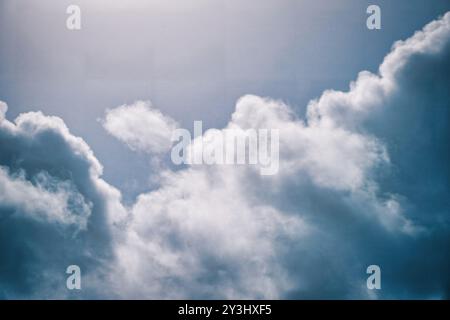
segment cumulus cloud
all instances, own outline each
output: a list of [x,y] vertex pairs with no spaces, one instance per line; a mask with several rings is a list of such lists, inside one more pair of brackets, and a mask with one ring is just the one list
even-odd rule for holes
[[85,202],[83,196],[75,190],[73,185],[67,181],[61,182],[52,178],[46,173],[42,172],[35,177],[35,184],[25,179],[25,173],[21,172],[14,176],[10,176],[8,170],[0,167],[0,207],[3,209],[13,208],[19,214],[25,215],[39,220],[43,220],[48,223],[75,224],[81,229],[85,229],[87,225],[87,220],[90,214],[90,205]]
[[[82,139],[72,135],[62,120],[56,117],[48,117],[39,112],[22,113],[13,123],[4,118],[0,120],[0,297],[9,298],[59,298],[71,296],[65,287],[65,269],[72,264],[79,264],[86,272],[86,277],[92,277],[91,285],[85,287],[85,296],[92,296],[98,290],[94,284],[99,273],[94,271],[113,256],[111,228],[127,214],[120,201],[120,192],[101,179],[102,167],[87,144]],[[1,103],[2,109],[6,111],[6,104]]]
[[[0,103],[0,189],[5,190],[0,207],[0,295],[5,297],[30,296],[48,297],[49,283],[53,285],[52,295],[67,295],[57,270],[78,260],[87,271],[87,290],[80,293],[83,297],[172,298],[442,298],[449,297],[450,190],[449,152],[450,12],[404,41],[397,42],[381,64],[378,74],[362,71],[347,92],[328,90],[308,105],[305,116],[296,114],[291,107],[281,101],[249,95],[239,98],[229,123],[221,130],[278,129],[280,138],[280,167],[277,175],[262,177],[256,167],[227,165],[194,165],[175,171],[166,168],[160,172],[160,187],[140,195],[128,212],[120,203],[120,193],[101,179],[102,168],[87,144],[71,134],[61,119],[34,113],[21,114],[13,123],[5,119],[6,105]],[[170,149],[171,131],[177,124],[145,103],[140,102],[108,111],[104,123],[106,130],[133,149],[161,155]],[[380,265],[382,272],[383,290],[374,294],[366,288],[366,267],[372,264]],[[204,143],[215,144],[218,128],[203,133]],[[60,225],[81,225],[84,220],[87,226],[74,232],[61,231]],[[59,208],[51,213],[45,212],[45,206]],[[18,192],[28,192],[28,197],[18,197]],[[195,139],[189,152],[196,152]]]
[[[249,194],[239,177],[231,171],[223,170],[211,173],[205,170],[186,170],[179,174],[169,173],[165,176],[164,187],[152,193],[141,195],[132,210],[134,220],[130,223],[126,241],[119,248],[120,270],[133,270],[126,274],[126,280],[122,286],[126,294],[130,294],[134,297],[169,298],[194,297],[198,298],[219,297],[226,298],[265,297],[275,298],[292,286],[288,276],[277,263],[278,251],[282,248],[283,239],[299,240],[308,232],[308,228],[299,217],[286,215],[271,206],[260,204],[249,198]],[[148,272],[148,266],[152,266],[152,271]],[[146,283],[142,287],[139,283]]]
[[[385,286],[393,288],[382,292],[381,297],[445,297],[448,293],[448,275],[443,271],[449,260],[449,254],[439,248],[448,246],[448,202],[441,200],[448,198],[448,154],[439,154],[443,147],[448,147],[448,70],[450,30],[450,13],[433,22],[406,41],[396,43],[381,65],[378,75],[363,70],[347,92],[326,90],[320,98],[310,102],[305,118],[298,117],[284,102],[253,96],[245,96],[239,100],[229,123],[223,130],[232,129],[243,132],[248,128],[280,129],[280,169],[277,175],[262,178],[253,167],[196,165],[180,172],[164,174],[166,179],[158,190],[140,196],[132,211],[132,218],[125,241],[119,248],[119,270],[133,270],[125,281],[125,292],[147,297],[247,297],[372,298],[374,294],[365,288],[365,268],[371,264],[379,264],[388,274],[394,273]],[[438,165],[445,171],[435,174],[429,170],[415,179],[414,174],[425,162],[429,166]],[[204,133],[203,144],[216,144],[217,128]],[[441,124],[435,126],[426,119],[425,112],[438,114]],[[434,196],[425,189],[432,185],[439,186]],[[440,80],[431,87],[423,78]],[[424,256],[433,261],[432,265],[420,263]],[[423,211],[422,202],[435,203]],[[434,245],[438,247],[432,254],[426,250]],[[412,189],[408,182],[408,178],[417,183]],[[148,265],[154,266],[154,272],[148,272]],[[195,140],[190,151],[196,153]],[[404,268],[410,268],[408,275],[404,275]],[[427,283],[420,279],[421,275],[427,278]],[[137,284],[144,279],[144,287]],[[439,221],[447,221],[439,227]],[[426,70],[428,74],[417,74]]]
[[138,101],[130,105],[123,105],[107,111],[103,125],[107,132],[126,144],[134,151],[140,151],[152,154],[158,154],[166,152],[170,149],[172,144],[171,137],[173,130],[178,126],[176,122],[169,117],[162,114],[159,110],[152,108],[149,102],[142,101]]

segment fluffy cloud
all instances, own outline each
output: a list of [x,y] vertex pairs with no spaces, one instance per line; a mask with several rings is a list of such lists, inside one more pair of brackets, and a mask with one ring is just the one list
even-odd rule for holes
[[[83,140],[71,134],[61,119],[54,117],[47,117],[37,111],[20,115],[13,123],[3,118],[0,121],[0,297],[11,298],[58,298],[70,296],[65,287],[65,268],[72,264],[78,264],[85,270],[87,278],[92,277],[92,281],[87,283],[84,294],[89,297],[99,290],[94,285],[99,274],[96,269],[113,256],[111,230],[116,222],[127,214],[120,201],[120,193],[100,178],[102,168],[89,147]],[[2,109],[6,111],[6,104],[1,103]]]
[[90,205],[85,202],[83,196],[75,190],[72,184],[67,181],[61,182],[52,178],[48,174],[43,172],[35,176],[35,184],[25,179],[25,173],[21,172],[15,176],[10,176],[8,170],[0,167],[0,207],[3,209],[13,208],[17,213],[50,223],[56,222],[63,224],[74,224],[81,229],[86,229],[87,224],[87,220],[90,214]]
[[[195,165],[175,171],[162,169],[159,188],[140,195],[128,213],[120,203],[120,193],[101,179],[102,168],[84,141],[71,135],[61,119],[31,112],[21,115],[12,123],[5,119],[6,105],[0,102],[0,189],[5,191],[0,198],[0,295],[5,297],[66,296],[63,267],[78,262],[86,272],[82,297],[169,298],[447,298],[449,294],[450,192],[449,149],[450,17],[448,13],[405,41],[397,42],[382,63],[377,74],[362,71],[347,92],[328,90],[308,105],[304,118],[280,101],[248,95],[240,98],[226,128],[242,132],[250,128],[278,129],[280,133],[280,166],[278,175],[261,176],[254,166]],[[144,102],[123,106],[107,112],[104,128],[134,149],[160,155],[169,150],[171,133],[176,124]],[[383,289],[375,293],[366,289],[366,267],[371,264],[381,265]],[[204,133],[205,143],[214,144],[217,128]]]
[[154,154],[158,154],[166,152],[171,148],[171,135],[173,131],[178,125],[174,120],[164,115],[158,110],[151,107],[149,102],[138,101],[131,105],[123,105],[111,110],[107,110],[105,119],[103,123],[104,128],[112,135],[125,143],[133,150]]
[[[369,298],[375,295],[365,288],[365,268],[371,264],[379,264],[386,275],[381,297],[444,297],[448,295],[448,274],[444,271],[450,257],[444,249],[448,244],[448,201],[449,190],[448,179],[448,153],[442,153],[443,148],[448,148],[448,70],[450,30],[450,13],[433,22],[405,42],[397,42],[380,67],[378,75],[363,70],[347,92],[328,90],[318,99],[309,103],[305,119],[300,118],[283,102],[248,95],[240,99],[226,129],[245,130],[251,128],[280,129],[280,169],[277,175],[262,178],[252,167],[198,165],[175,173],[166,171],[160,189],[141,195],[132,210],[132,218],[125,241],[119,248],[119,270],[131,270],[124,281],[125,294],[149,297],[245,297],[250,298],[297,297],[337,297]],[[203,144],[216,144],[217,128],[204,133]],[[417,175],[417,169],[436,166],[444,170],[436,174],[429,169]],[[441,122],[435,125],[428,118],[428,113]],[[420,263],[425,255],[432,264]],[[431,186],[437,188],[434,194],[427,190]],[[195,140],[191,152],[196,152]],[[435,205],[423,205],[422,200]],[[427,248],[437,246],[432,253]],[[414,188],[407,181],[415,181]]]
[[[158,298],[169,298],[193,297],[200,298],[216,297],[229,298],[260,297],[275,298],[292,286],[288,276],[277,263],[278,251],[282,249],[283,239],[294,241],[300,240],[308,232],[308,228],[299,217],[284,214],[271,206],[260,204],[254,199],[249,199],[249,193],[242,181],[233,171],[221,170],[214,172],[191,169],[178,174],[168,173],[164,179],[164,187],[154,192],[140,196],[132,211],[133,219],[130,225],[125,243],[119,247],[120,275],[127,269],[126,280],[122,286],[124,293],[136,297]],[[147,272],[150,265],[152,272]]]

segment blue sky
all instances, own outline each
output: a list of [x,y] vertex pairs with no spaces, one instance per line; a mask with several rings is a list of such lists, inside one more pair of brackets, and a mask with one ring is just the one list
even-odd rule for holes
[[[143,168],[148,169],[147,159],[131,154],[121,145],[109,138],[96,121],[102,117],[105,109],[140,100],[149,100],[159,109],[171,116],[187,128],[191,128],[194,120],[203,120],[205,127],[223,127],[227,122],[237,99],[244,94],[255,94],[283,100],[302,113],[310,99],[317,98],[326,88],[345,90],[360,70],[375,71],[394,41],[405,38],[450,8],[447,1],[377,1],[382,8],[383,30],[372,32],[365,27],[366,9],[371,1],[266,1],[264,5],[251,1],[196,1],[194,5],[181,5],[176,1],[153,1],[146,5],[139,1],[131,1],[129,5],[113,5],[100,1],[80,1],[83,17],[83,28],[78,32],[71,32],[64,28],[67,15],[65,11],[71,1],[40,1],[36,3],[20,1],[1,1],[1,42],[0,95],[9,105],[9,114],[12,119],[21,112],[39,110],[62,117],[74,133],[83,137],[93,148],[97,156],[106,168],[105,177],[115,185],[123,187],[149,183],[139,173]],[[123,190],[131,200],[144,189],[139,187],[134,190]],[[137,171],[122,164],[131,162]]]
[[[82,30],[70,31],[65,28],[66,8],[72,1],[0,1],[0,100],[5,102],[0,139],[1,215],[0,297],[110,297],[168,298],[172,297],[329,298],[448,298],[450,281],[447,272],[449,261],[449,133],[449,49],[448,14],[441,22],[441,32],[427,32],[392,50],[396,40],[405,40],[450,10],[449,1],[264,1],[195,1],[191,4],[174,1],[90,1],[77,0],[82,12]],[[127,113],[136,112],[136,101],[145,101],[144,114],[126,119],[148,118],[150,130],[144,131],[150,140],[175,125],[192,130],[194,120],[202,120],[205,128],[223,129],[226,125],[281,127],[281,175],[268,180],[234,169],[173,168],[167,154],[158,154],[152,150],[132,148],[117,127],[108,126],[107,114],[125,118],[121,113],[109,113],[119,106],[128,105]],[[82,293],[66,292],[63,267],[72,260],[87,271],[87,286]],[[379,293],[365,289],[366,265],[380,264],[386,284]],[[382,30],[366,29],[366,8],[371,3],[381,6]],[[338,91],[347,92],[352,81],[357,85],[343,99]],[[323,123],[327,119],[333,124],[331,129]],[[31,200],[19,194],[29,192]],[[106,288],[99,285],[106,278]]]

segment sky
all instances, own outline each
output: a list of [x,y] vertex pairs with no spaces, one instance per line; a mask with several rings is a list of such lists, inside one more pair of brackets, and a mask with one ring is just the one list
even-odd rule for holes
[[[429,1],[312,1],[308,0],[256,1],[108,1],[104,0],[50,1],[0,0],[0,229],[0,298],[162,298],[388,299],[449,298],[450,188],[449,104],[450,2],[437,0]],[[175,166],[170,160],[171,132],[179,127],[192,131],[195,119],[203,121],[204,138],[216,145],[216,133],[228,129],[280,129],[280,171],[266,178],[249,166]],[[65,268],[73,263],[81,267],[83,290],[67,290]],[[366,288],[367,265],[380,265],[383,287],[378,291]],[[75,3],[81,8],[81,30],[66,29],[67,7]],[[371,3],[381,7],[381,30],[368,30],[366,9]]]

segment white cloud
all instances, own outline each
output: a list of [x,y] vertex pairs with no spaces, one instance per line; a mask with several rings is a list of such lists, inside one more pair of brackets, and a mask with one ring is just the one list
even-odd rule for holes
[[[7,190],[2,196],[0,235],[0,265],[11,256],[10,247],[19,248],[19,257],[10,273],[0,273],[0,294],[9,297],[26,297],[30,287],[37,296],[66,296],[66,290],[49,290],[66,283],[54,275],[66,262],[81,261],[89,271],[82,297],[163,298],[263,298],[298,297],[371,298],[360,284],[365,282],[365,267],[375,262],[387,267],[396,276],[383,280],[391,290],[382,297],[401,297],[407,289],[411,296],[445,296],[449,277],[445,266],[448,261],[448,203],[434,209],[423,205],[440,203],[448,191],[448,180],[442,186],[440,178],[447,179],[444,171],[434,175],[433,168],[446,160],[440,149],[424,148],[437,140],[427,140],[413,143],[402,137],[410,135],[429,112],[428,104],[448,106],[448,71],[440,66],[449,60],[450,12],[406,41],[397,43],[381,65],[379,75],[362,71],[348,92],[328,91],[310,103],[305,118],[298,117],[289,106],[279,101],[249,95],[240,99],[226,128],[280,129],[280,169],[278,175],[262,177],[252,166],[193,166],[177,171],[161,170],[160,188],[140,195],[128,214],[120,201],[120,192],[101,179],[102,168],[87,144],[71,134],[61,119],[36,113],[21,114],[14,123],[0,117],[0,189]],[[160,154],[170,150],[171,131],[176,123],[142,101],[108,111],[104,124],[106,130],[135,150]],[[67,210],[71,198],[89,205],[91,214],[87,218],[87,228],[69,239],[43,222],[73,215],[74,210]],[[418,71],[425,69],[445,80],[433,84],[433,96],[420,81],[414,82]],[[432,127],[433,139],[448,139],[448,127]],[[24,265],[38,266],[42,273],[19,273]],[[413,180],[423,172],[428,173],[428,184],[436,187],[430,192],[425,180]],[[404,181],[389,180],[393,167]],[[424,168],[421,158],[429,156],[423,149],[432,153],[426,160],[432,169]],[[23,212],[17,220],[9,216],[11,211]],[[34,255],[27,255],[29,242],[34,244]],[[426,136],[429,126],[420,131],[420,137]],[[0,115],[6,111],[6,105],[0,103]],[[58,209],[51,213],[44,213],[46,207]],[[37,204],[30,207],[27,199]]]
[[[356,271],[349,264],[352,260],[356,266],[372,252],[362,249],[368,241],[383,242],[398,238],[411,240],[421,236],[422,227],[409,219],[401,196],[380,189],[377,170],[389,171],[392,165],[386,141],[380,140],[365,127],[365,120],[386,107],[397,108],[392,100],[400,94],[408,96],[399,79],[413,56],[437,54],[436,45],[442,50],[449,39],[450,13],[441,20],[433,23],[404,43],[397,44],[381,66],[379,75],[363,71],[351,85],[349,92],[327,91],[318,99],[310,103],[304,120],[296,116],[289,106],[279,101],[249,95],[239,99],[230,121],[224,129],[280,129],[280,168],[278,176],[260,177],[252,167],[199,165],[177,172],[165,172],[159,189],[140,196],[133,208],[125,242],[118,247],[119,267],[118,274],[125,274],[121,287],[125,296],[144,297],[159,297],[274,298],[283,296],[293,291],[307,296],[317,291],[323,296],[332,295],[332,289],[324,289],[326,279],[339,283],[335,289],[339,296],[370,297],[369,293],[350,283],[365,280],[349,274]],[[204,143],[214,143],[214,129],[204,133]],[[317,266],[309,263],[320,263],[323,269],[316,270]],[[391,119],[382,117],[380,121],[385,124]],[[319,271],[330,274],[330,279]],[[373,232],[379,238],[370,238]]]
[[13,208],[16,214],[23,215],[49,223],[74,224],[80,229],[86,229],[87,225],[87,220],[91,212],[91,204],[86,203],[83,196],[75,190],[73,185],[68,182],[55,181],[47,174],[42,172],[36,176],[35,184],[27,181],[23,173],[10,176],[8,170],[0,166],[0,208],[4,209]]
[[152,108],[149,102],[142,101],[138,101],[131,105],[123,105],[106,112],[106,116],[103,122],[103,126],[109,133],[129,146],[132,150],[145,152],[153,154],[157,154],[166,152],[170,149],[172,144],[171,140],[172,132],[178,126],[176,122],[170,118],[162,114],[159,110]]
[[235,112],[228,127],[240,127],[275,128],[280,131],[280,179],[284,179],[288,176],[296,175],[303,173],[311,177],[317,185],[343,190],[353,190],[362,187],[367,181],[367,176],[371,168],[379,163],[388,161],[383,145],[373,137],[338,127],[329,127],[306,123],[295,116],[289,107],[281,102],[253,96],[245,96],[238,101]]
[[246,297],[275,298],[291,287],[287,274],[277,264],[278,251],[284,237],[293,241],[301,239],[306,234],[308,229],[305,223],[298,217],[286,215],[272,207],[253,202],[239,177],[233,171],[219,170],[212,172],[205,170],[189,169],[178,174],[168,173],[164,180],[164,187],[154,192],[140,196],[132,211],[133,218],[130,224],[126,242],[119,247],[120,274],[126,274],[122,286],[125,295],[129,294],[134,297],[161,298],[201,297],[242,298]]
[[2,101],[0,101],[0,120],[1,122],[4,118],[7,110],[7,104]]
[[448,42],[450,27],[450,11],[440,19],[433,21],[405,41],[397,41],[393,46],[392,50],[384,59],[379,68],[379,74],[374,74],[367,71],[360,72],[356,81],[350,84],[350,90],[346,92],[331,90],[326,90],[319,99],[311,101],[308,106],[307,117],[309,124],[321,127],[340,127],[351,128],[361,122],[365,117],[369,117],[375,108],[383,108],[388,97],[394,95],[399,88],[399,76],[409,61],[418,55],[427,56],[440,55]]

